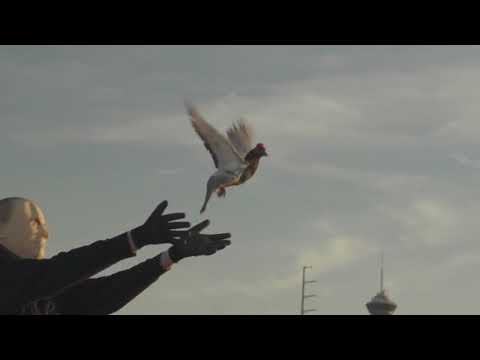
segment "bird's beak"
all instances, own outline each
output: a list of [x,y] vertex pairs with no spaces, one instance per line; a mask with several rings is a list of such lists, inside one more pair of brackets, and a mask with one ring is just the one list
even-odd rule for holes
[[267,157],[269,156],[267,152],[264,152],[263,155]]

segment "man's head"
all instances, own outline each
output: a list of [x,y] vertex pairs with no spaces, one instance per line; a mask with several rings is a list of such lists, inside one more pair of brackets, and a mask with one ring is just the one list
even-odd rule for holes
[[48,238],[48,231],[44,215],[41,209],[32,201],[27,199],[14,197],[0,200],[0,244],[18,256],[23,258],[40,259],[44,257],[46,242]]

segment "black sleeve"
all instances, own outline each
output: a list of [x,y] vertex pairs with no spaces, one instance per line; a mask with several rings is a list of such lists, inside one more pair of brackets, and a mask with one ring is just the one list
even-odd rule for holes
[[39,260],[31,259],[21,259],[0,264],[0,313],[15,313],[22,306],[36,299],[52,297],[68,287],[74,285],[80,281],[85,280],[121,260],[134,256],[130,248],[125,234],[113,238],[95,242],[90,245],[74,249],[68,252],[62,252],[52,258]]
[[145,261],[129,269],[115,273],[109,276],[86,280],[66,290],[53,299],[57,309],[60,314],[90,315],[106,315],[111,314],[119,310],[132,300],[159,278],[165,271],[160,264],[159,256]]

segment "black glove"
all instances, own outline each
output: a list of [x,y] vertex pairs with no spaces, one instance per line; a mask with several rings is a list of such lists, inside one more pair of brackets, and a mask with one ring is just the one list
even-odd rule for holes
[[213,235],[201,234],[199,233],[211,224],[209,220],[205,220],[191,228],[186,234],[186,236],[182,236],[178,242],[167,251],[169,251],[169,255],[172,261],[177,262],[184,258],[188,257],[206,255],[211,255],[231,244],[231,240],[226,240],[231,237],[231,233],[211,234]]
[[176,243],[182,236],[185,236],[186,230],[181,231],[177,229],[186,229],[190,227],[190,222],[185,222],[173,221],[180,219],[185,218],[185,213],[162,214],[168,205],[168,202],[165,200],[156,208],[144,224],[132,230],[131,234],[138,249],[146,245],[167,243],[172,244]]

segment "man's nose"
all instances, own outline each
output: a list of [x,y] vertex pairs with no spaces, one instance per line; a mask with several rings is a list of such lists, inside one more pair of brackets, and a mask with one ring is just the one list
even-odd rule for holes
[[43,237],[47,238],[49,237],[49,233],[47,227],[45,226],[40,226],[40,235]]

